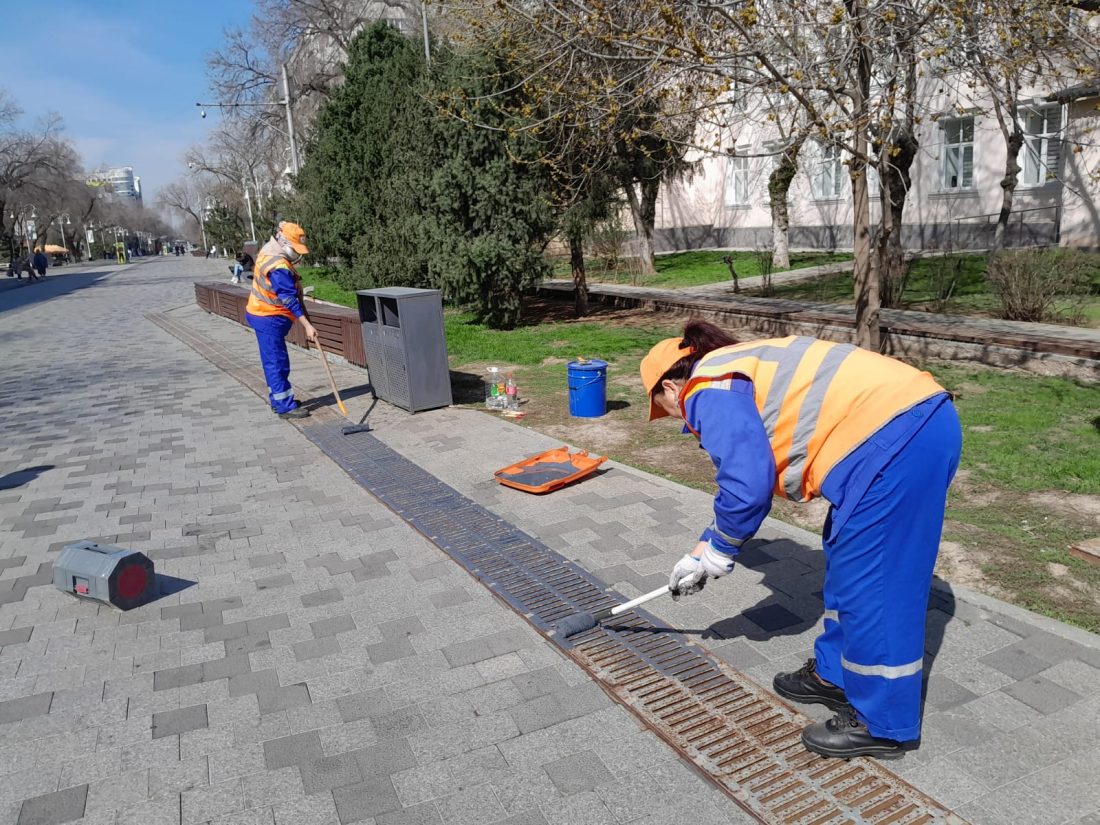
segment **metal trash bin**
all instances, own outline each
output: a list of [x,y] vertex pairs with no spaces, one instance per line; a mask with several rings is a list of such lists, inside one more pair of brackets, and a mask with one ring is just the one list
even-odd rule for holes
[[377,397],[411,412],[449,406],[452,400],[443,317],[441,292],[437,290],[392,287],[357,291],[357,301],[366,358],[372,387]]
[[54,585],[59,589],[77,596],[103,601],[124,610],[136,607],[156,594],[156,580],[153,562],[140,552],[110,545],[101,545],[88,541],[81,541],[65,546],[53,566]]

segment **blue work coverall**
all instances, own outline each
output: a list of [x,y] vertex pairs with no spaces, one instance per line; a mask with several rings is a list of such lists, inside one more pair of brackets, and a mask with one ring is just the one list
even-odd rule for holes
[[[274,412],[285,413],[298,407],[289,378],[290,362],[285,339],[295,322],[284,315],[257,315],[246,313],[247,322],[256,333],[261,363],[269,391],[269,402]],[[277,296],[297,320],[304,315],[294,274],[286,268],[277,268],[268,273],[268,277]]]
[[[830,470],[822,486],[822,495],[831,505],[822,535],[826,562],[824,586],[824,630],[814,643],[819,675],[842,689],[873,736],[904,742],[920,737],[925,615],[944,517],[947,490],[956,471],[961,451],[961,426],[948,394],[939,393],[898,414]],[[721,552],[734,556],[740,551],[722,536],[745,540],[756,533],[770,509],[776,478],[774,455],[748,379],[734,379],[729,388],[706,388],[691,395],[686,402],[686,420],[717,467],[714,524],[700,536]]]

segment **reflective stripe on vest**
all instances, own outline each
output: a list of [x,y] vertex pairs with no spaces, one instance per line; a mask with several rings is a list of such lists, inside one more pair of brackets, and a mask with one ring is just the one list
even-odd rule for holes
[[699,361],[679,398],[686,421],[686,402],[694,393],[707,388],[727,388],[733,376],[743,376],[753,382],[754,398],[774,453],[777,475],[775,494],[797,501],[807,501],[818,495],[828,471],[893,417],[943,390],[931,376],[899,361],[853,346],[803,337],[792,336],[729,346],[713,351]]
[[249,300],[245,310],[255,315],[282,315],[294,319],[293,314],[278,296],[271,283],[269,273],[276,269],[288,269],[294,276],[298,286],[298,276],[294,267],[280,252],[272,251],[270,242],[262,248],[257,255]]

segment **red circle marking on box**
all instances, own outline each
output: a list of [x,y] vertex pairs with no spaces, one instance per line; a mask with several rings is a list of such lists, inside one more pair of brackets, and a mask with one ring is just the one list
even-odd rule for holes
[[117,596],[126,599],[132,599],[141,595],[147,585],[147,578],[144,566],[133,564],[126,567],[119,576],[117,583]]

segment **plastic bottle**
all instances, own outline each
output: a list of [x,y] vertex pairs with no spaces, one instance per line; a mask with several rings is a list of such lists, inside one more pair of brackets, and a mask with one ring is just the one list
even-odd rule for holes
[[512,373],[509,373],[506,380],[505,385],[506,401],[505,410],[519,410],[518,388]]
[[502,409],[506,400],[504,390],[504,383],[501,379],[501,373],[499,368],[491,366],[487,368],[487,373],[485,379],[485,404],[487,409],[497,410]]

